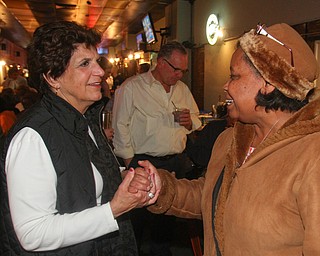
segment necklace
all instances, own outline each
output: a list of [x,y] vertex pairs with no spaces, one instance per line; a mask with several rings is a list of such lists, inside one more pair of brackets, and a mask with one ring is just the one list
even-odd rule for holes
[[[256,146],[258,146],[264,142],[271,132],[276,125],[280,120],[279,118],[271,127],[260,143]],[[253,142],[256,136],[256,132],[254,135]]]

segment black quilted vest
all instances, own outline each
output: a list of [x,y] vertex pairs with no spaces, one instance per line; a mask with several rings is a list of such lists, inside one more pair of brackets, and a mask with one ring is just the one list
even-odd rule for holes
[[[100,112],[103,106],[103,102],[96,103],[87,111],[84,117],[69,104],[52,93],[43,96],[42,100],[21,116],[17,123],[8,135],[1,160],[0,221],[0,255],[4,256],[23,255],[51,255],[80,256],[99,255],[122,256],[133,256],[138,255],[133,232],[129,218],[127,214],[117,218],[119,230],[90,241],[48,252],[27,252],[20,245],[15,234],[10,216],[5,171],[4,171],[6,151],[13,136],[24,127],[31,127],[40,134],[50,154],[57,176],[57,199],[56,208],[60,214],[77,212],[96,205],[95,186],[90,160],[97,167],[103,179],[102,204],[110,201],[121,181],[118,163],[99,126]],[[88,138],[88,124],[94,135],[100,151],[95,146]]]

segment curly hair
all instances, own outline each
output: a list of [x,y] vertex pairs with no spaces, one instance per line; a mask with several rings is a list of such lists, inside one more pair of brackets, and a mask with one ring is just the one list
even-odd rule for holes
[[27,54],[28,52],[27,60],[29,72],[29,79],[30,85],[38,89],[42,93],[47,92],[50,88],[43,76],[48,74],[55,79],[61,76],[65,71],[74,52],[77,48],[79,44],[85,44],[88,48],[91,46],[96,47],[101,40],[101,36],[100,33],[93,29],[87,28],[74,22],[63,21],[54,22],[45,24],[36,29],[31,42],[27,48]]
[[[284,111],[295,112],[302,108],[303,107],[308,103],[308,97],[305,99],[301,101],[296,99],[292,99],[286,96],[282,93],[276,88],[272,91],[273,92],[266,94],[262,94],[260,90],[255,98],[258,107],[259,106],[265,107],[265,111],[267,112],[273,110],[279,110]],[[244,53],[243,57],[244,61],[248,64],[256,76],[261,77],[262,77],[258,70],[256,69],[251,61],[248,56]],[[239,45],[236,46],[241,48]],[[268,84],[269,84],[267,80],[266,82]]]
[[304,107],[308,102],[307,98],[301,101],[296,99],[292,99],[287,97],[283,94],[276,88],[270,93],[268,94],[263,94],[259,91],[255,99],[257,103],[257,106],[264,106],[266,111],[274,110],[278,110],[279,108],[282,112],[283,111],[295,112]]
[[158,58],[170,58],[172,54],[173,51],[177,51],[182,54],[185,55],[187,55],[187,52],[184,46],[178,42],[176,41],[172,41],[163,45],[160,49],[158,54]]

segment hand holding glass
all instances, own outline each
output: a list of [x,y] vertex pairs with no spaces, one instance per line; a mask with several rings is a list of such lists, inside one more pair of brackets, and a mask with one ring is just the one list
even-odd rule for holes
[[175,122],[179,123],[180,121],[180,116],[183,112],[185,109],[177,108],[173,111],[174,118],[174,122]]
[[191,120],[190,111],[191,110],[184,108],[185,109],[181,109],[177,108],[178,109],[175,109],[173,113],[174,117],[174,121],[178,123],[182,126],[186,126],[190,125]]

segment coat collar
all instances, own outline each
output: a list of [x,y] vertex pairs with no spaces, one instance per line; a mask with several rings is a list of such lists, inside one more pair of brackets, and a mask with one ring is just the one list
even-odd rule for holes
[[88,119],[93,118],[99,120],[99,114],[104,104],[104,100],[103,99],[95,103],[91,106],[89,108],[84,115],[83,115],[71,105],[67,102],[50,91],[44,95],[41,101],[48,111],[51,112],[54,117],[61,126],[65,128],[67,131],[76,136],[82,136],[88,132]]

